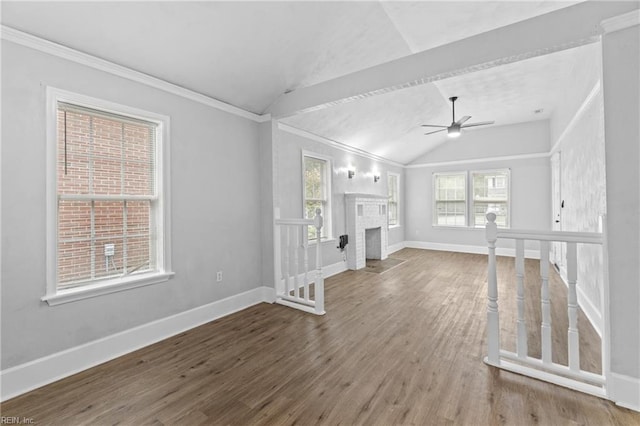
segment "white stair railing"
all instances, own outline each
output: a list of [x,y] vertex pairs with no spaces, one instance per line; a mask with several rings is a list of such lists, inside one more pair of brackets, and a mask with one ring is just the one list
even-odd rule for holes
[[315,269],[313,273],[309,268],[309,250],[308,233],[309,227],[314,227],[319,240],[323,224],[323,219],[320,208],[316,210],[315,219],[285,219],[279,218],[279,212],[277,208],[275,212],[274,237],[274,254],[276,298],[275,302],[290,307],[318,315],[324,315],[324,279],[322,273],[322,252],[320,243],[316,244]]
[[[579,335],[577,325],[578,318],[577,279],[577,244],[594,244],[603,246],[603,261],[606,269],[606,254],[605,233],[560,232],[554,231],[550,232],[506,229],[499,230],[495,222],[496,217],[494,213],[487,213],[486,235],[488,246],[488,299],[487,308],[488,356],[484,359],[487,364],[583,392],[601,397],[607,397],[606,381],[608,374],[608,352],[606,332],[606,324],[602,324],[602,374],[597,374],[580,369]],[[567,245],[566,255],[568,294],[567,300],[568,330],[568,366],[552,362],[551,315],[549,285],[549,258],[550,242],[561,242]],[[516,251],[515,265],[517,313],[516,328],[516,353],[501,349],[495,243],[499,239],[515,239]],[[524,274],[524,244],[526,240],[540,241],[540,267],[541,321],[540,329],[541,349],[541,359],[528,356],[528,348],[525,313]],[[603,322],[609,316],[604,313],[606,305],[603,298]],[[607,285],[606,275],[603,284],[603,295]]]

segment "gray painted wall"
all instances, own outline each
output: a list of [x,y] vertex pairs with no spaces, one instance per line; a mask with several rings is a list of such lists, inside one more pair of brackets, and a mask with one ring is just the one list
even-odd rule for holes
[[[344,196],[345,192],[357,192],[386,196],[388,192],[387,183],[387,172],[400,173],[400,195],[401,199],[400,222],[401,226],[389,229],[389,245],[404,242],[404,232],[405,214],[403,206],[405,197],[404,188],[404,172],[402,168],[393,166],[342,150],[300,135],[278,129],[276,129],[276,197],[278,201],[282,217],[302,217],[302,150],[326,156],[332,158],[332,234],[334,238],[346,233],[345,201]],[[337,240],[322,242],[324,264],[329,265],[343,261],[343,253],[336,249]],[[356,175],[350,180],[347,176],[347,168],[350,164],[356,168]],[[381,179],[375,184],[372,176],[375,169],[380,173]]]
[[262,258],[261,273],[263,285],[273,287],[274,285],[274,263],[273,240],[274,207],[273,152],[273,133],[275,125],[271,120],[260,124],[259,125],[260,179],[261,211],[261,254]]
[[[513,228],[528,229],[550,230],[550,170],[548,157],[505,160],[492,159],[487,157],[539,153],[547,153],[549,149],[549,121],[539,121],[530,123],[492,128],[465,133],[460,138],[442,145],[412,164],[413,167],[406,170],[406,182],[407,218],[406,239],[410,241],[487,247],[484,228],[433,227],[433,193],[432,174],[438,172],[470,171],[506,168],[511,169],[511,222]],[[513,241],[498,241],[498,247],[514,247]],[[459,162],[455,164],[436,164],[445,160]],[[487,158],[486,161],[465,162],[465,160]],[[538,247],[530,244],[526,247],[533,249]],[[418,161],[423,161],[423,165],[417,168]]]
[[[561,140],[557,141],[561,159],[560,176],[560,194],[565,206],[561,210],[561,230],[566,231],[589,232],[600,232],[599,217],[606,213],[604,120],[602,95],[601,90],[576,117],[571,126],[564,132]],[[598,314],[601,315],[601,295],[603,279],[603,255],[601,246],[581,244],[578,247],[578,286]],[[581,94],[574,93],[572,98],[586,98],[589,92]]]
[[411,162],[412,165],[463,160],[472,160],[486,158],[547,152],[551,149],[549,137],[549,123],[546,119],[539,121],[506,125],[499,125],[482,128],[464,130],[463,136],[456,139],[448,139],[437,147]]
[[[124,79],[2,40],[2,226],[2,365],[4,369],[236,294],[261,286],[260,207],[258,125],[248,120]],[[45,293],[45,90],[47,85],[170,116],[171,136],[172,259],[175,277],[167,282],[52,307],[39,300]],[[224,270],[224,283],[214,284],[216,270]]]

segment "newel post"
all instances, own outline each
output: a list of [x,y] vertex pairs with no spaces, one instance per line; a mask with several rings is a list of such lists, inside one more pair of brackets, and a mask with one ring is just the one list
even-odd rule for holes
[[323,225],[323,219],[320,208],[317,208],[315,217],[314,218],[314,226],[316,229],[317,242],[316,247],[316,273],[314,290],[315,308],[316,314],[321,315],[325,314],[324,305],[324,280],[322,272],[322,256],[321,233]]
[[497,236],[497,224],[495,223],[496,217],[495,213],[489,212],[486,216],[487,220],[486,229],[486,237],[488,245],[488,290],[487,313],[488,355],[486,362],[492,365],[500,365],[500,347],[499,324],[496,261],[496,256],[495,251]]

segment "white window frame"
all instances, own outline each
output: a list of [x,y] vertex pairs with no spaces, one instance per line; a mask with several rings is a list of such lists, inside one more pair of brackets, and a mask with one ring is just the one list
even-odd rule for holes
[[[306,203],[305,178],[305,157],[309,157],[324,161],[326,162],[325,175],[325,180],[327,188],[325,188],[326,200],[325,209],[322,213],[323,217],[323,230],[327,232],[324,237],[320,236],[320,242],[323,243],[333,240],[332,223],[332,167],[333,159],[328,156],[308,151],[302,150],[301,155],[301,172],[302,194],[302,217],[306,218]],[[317,243],[317,240],[309,240],[310,245]]]
[[[432,175],[432,226],[440,228],[468,228],[469,223],[469,182],[468,184],[469,175],[467,171],[452,171],[450,172],[434,172]],[[464,214],[465,223],[461,225],[451,225],[447,224],[443,225],[437,223],[438,214],[437,207],[436,190],[437,192],[436,184],[437,178],[443,176],[452,176],[455,175],[464,175],[465,181],[465,216]]]
[[[387,172],[387,185],[389,186],[389,177],[394,176],[396,179],[396,191],[397,199],[395,200],[397,208],[397,213],[396,211],[397,219],[397,224],[388,224],[389,228],[395,228],[401,226],[401,219],[400,221],[401,213],[401,196],[400,198],[401,177],[399,173]],[[388,186],[387,191],[389,194],[390,189]],[[390,212],[390,206],[389,209]],[[389,203],[390,205],[390,200]]]
[[[104,100],[47,86],[46,93],[46,159],[46,216],[47,220],[46,257],[46,294],[40,299],[52,306],[167,281],[174,274],[171,269],[171,233],[169,171],[170,163],[169,152],[169,128],[170,120],[168,116],[158,114]],[[156,270],[152,272],[127,275],[120,277],[91,281],[87,284],[59,290],[57,279],[58,232],[57,225],[58,221],[57,166],[57,111],[59,102],[66,103],[151,122],[157,125],[156,144],[156,160],[157,176],[156,185],[157,197],[154,202],[153,217],[152,221],[156,224]]]
[[507,187],[507,227],[497,226],[502,229],[511,229],[511,172],[510,168],[499,168],[497,169],[475,170],[469,172],[469,197],[470,203],[469,220],[470,227],[479,228],[484,228],[486,224],[479,225],[475,225],[475,219],[474,215],[475,207],[475,200],[473,197],[473,178],[474,174],[481,174],[502,173],[506,173],[506,180],[505,184]]
[[[462,170],[442,172],[433,172],[432,177],[432,226],[438,228],[470,229],[471,228],[475,229],[484,228],[484,225],[475,225],[475,220],[474,213],[475,203],[473,197],[473,178],[474,174],[484,174],[489,173],[506,172],[506,184],[508,188],[507,211],[507,227],[499,227],[502,229],[511,229],[511,172],[510,168],[493,168],[495,169],[473,170]],[[436,180],[438,176],[462,175],[465,174],[465,225],[441,225],[437,224],[436,190]]]

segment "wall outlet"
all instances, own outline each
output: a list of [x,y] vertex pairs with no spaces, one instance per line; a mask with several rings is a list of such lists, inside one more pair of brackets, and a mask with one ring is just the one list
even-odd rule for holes
[[222,282],[223,278],[223,273],[222,271],[218,271],[216,274],[216,282]]

